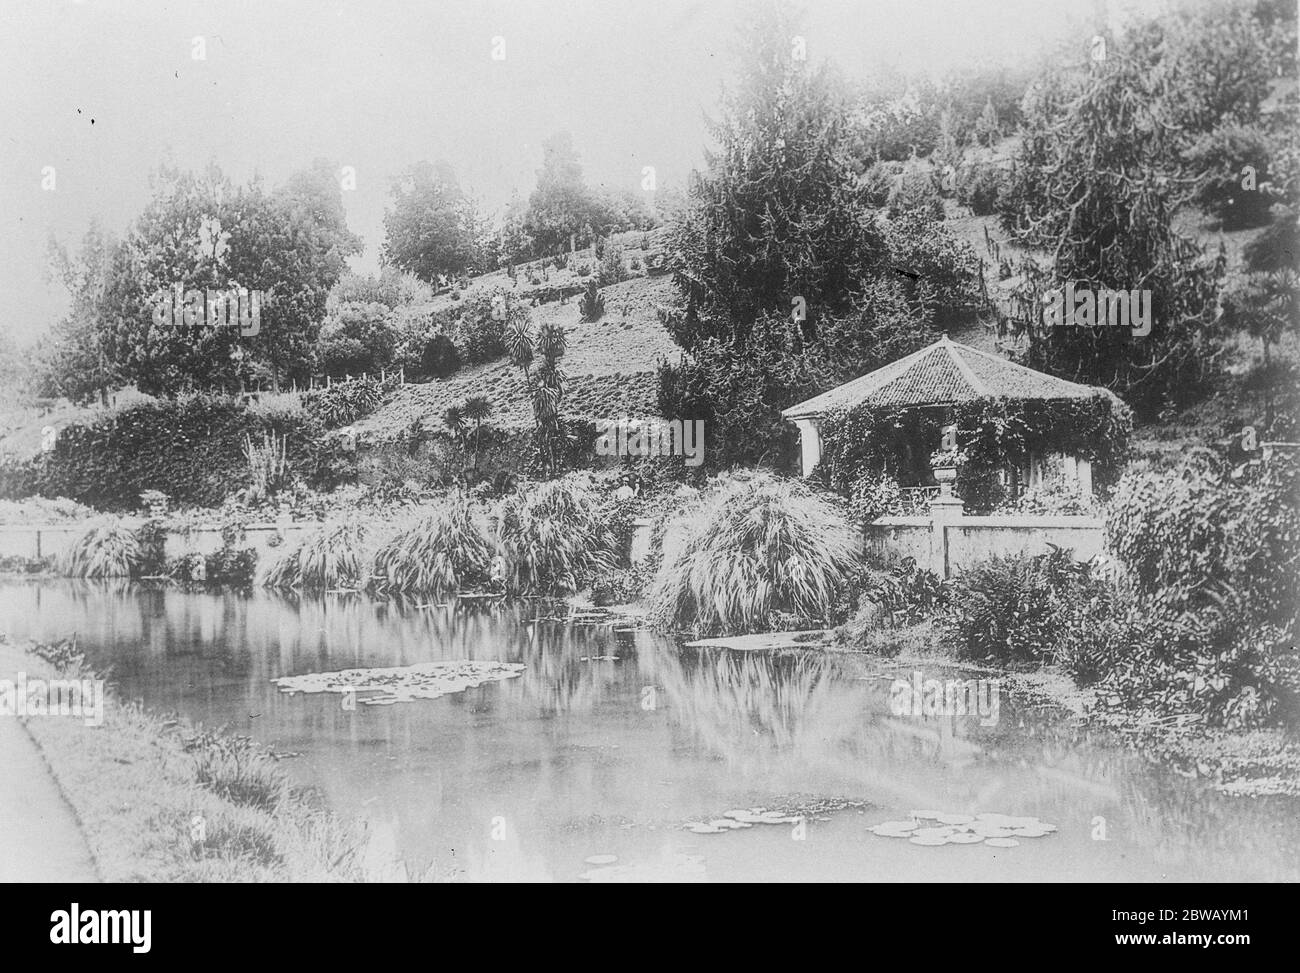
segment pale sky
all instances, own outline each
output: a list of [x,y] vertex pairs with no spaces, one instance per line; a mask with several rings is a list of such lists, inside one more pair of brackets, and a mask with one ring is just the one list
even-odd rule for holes
[[[734,25],[744,6],[732,0],[602,0],[181,0],[0,0],[0,308],[0,327],[23,344],[46,330],[65,305],[60,286],[42,281],[49,234],[73,248],[94,216],[110,231],[122,234],[149,198],[148,175],[163,160],[196,170],[213,161],[239,183],[258,170],[270,186],[320,156],[356,169],[357,189],[343,194],[350,227],[366,241],[356,269],[377,269],[389,179],[415,161],[446,159],[465,187],[491,211],[533,188],[543,138],[564,128],[572,133],[589,183],[638,190],[643,166],[654,166],[660,184],[683,183],[706,143],[703,114],[715,110],[722,82],[733,75]],[[804,33],[810,62],[830,59],[850,79],[883,67],[936,72],[977,63],[1014,64],[1053,48],[1066,31],[1104,19],[1105,4],[1044,0],[807,0]],[[1111,16],[1122,6],[1154,7],[1158,0],[1110,0]],[[504,61],[491,58],[496,37],[504,38]],[[42,189],[43,171],[54,167],[54,190]],[[205,59],[192,57],[201,36]]]

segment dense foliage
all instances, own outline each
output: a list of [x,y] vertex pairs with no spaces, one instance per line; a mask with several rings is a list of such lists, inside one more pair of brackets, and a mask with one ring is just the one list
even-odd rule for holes
[[957,493],[974,509],[989,509],[1005,499],[996,474],[1003,466],[1026,463],[1030,454],[1064,453],[1092,462],[1094,487],[1104,490],[1114,484],[1127,460],[1132,421],[1130,411],[1114,396],[1102,393],[1088,399],[1008,401],[984,400],[961,404],[951,411],[921,408],[859,406],[827,414],[822,423],[823,455],[817,472],[828,485],[861,503],[865,514],[873,504],[888,499],[879,494],[884,479],[901,480],[910,472],[927,469],[929,453],[939,445],[941,428],[947,420],[957,424]]
[[246,436],[260,443],[264,433],[274,432],[286,437],[288,465],[295,475],[314,485],[331,485],[340,473],[338,457],[319,442],[323,427],[303,414],[265,416],[229,399],[198,397],[133,405],[87,425],[73,424],[62,429],[54,449],[16,467],[10,463],[3,483],[12,496],[38,494],[49,497],[67,497],[103,510],[137,510],[142,491],[159,489],[175,502],[217,506],[229,495],[249,485],[245,454]]

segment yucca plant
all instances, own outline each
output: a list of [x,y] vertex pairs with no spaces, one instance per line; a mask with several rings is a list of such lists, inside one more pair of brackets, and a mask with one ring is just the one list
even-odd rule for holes
[[297,545],[287,550],[268,567],[262,583],[266,587],[321,589],[358,587],[363,579],[362,559],[359,550],[363,533],[358,526],[344,523],[326,524],[309,534]]
[[505,562],[508,590],[521,594],[568,594],[583,588],[596,574],[613,570],[615,563],[616,538],[604,523],[594,497],[585,487],[568,480],[557,480],[538,484],[525,492],[507,497],[501,507],[497,527],[497,536]]
[[144,560],[144,553],[133,529],[119,519],[94,524],[57,557],[57,563],[61,573],[71,577],[92,578],[125,577],[135,573]]
[[467,501],[453,500],[413,526],[395,535],[375,553],[371,584],[377,589],[386,592],[412,592],[437,596],[453,593],[486,582],[496,547],[485,524],[480,521]]
[[764,474],[725,485],[717,495],[703,502],[687,519],[687,538],[672,562],[665,564],[650,596],[652,622],[662,628],[691,628],[728,633],[771,629],[775,612],[794,617],[802,624],[823,623],[855,570],[857,559],[848,524],[832,505],[797,481],[785,481]]

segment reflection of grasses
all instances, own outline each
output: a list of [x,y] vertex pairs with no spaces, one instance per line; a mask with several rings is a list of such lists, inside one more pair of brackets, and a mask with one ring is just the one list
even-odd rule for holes
[[860,714],[854,694],[835,684],[835,660],[821,654],[717,653],[683,661],[674,647],[651,643],[637,656],[651,662],[641,670],[663,688],[673,716],[715,752],[734,759],[753,752],[756,745],[763,749],[801,748],[806,744],[820,747],[857,734]]

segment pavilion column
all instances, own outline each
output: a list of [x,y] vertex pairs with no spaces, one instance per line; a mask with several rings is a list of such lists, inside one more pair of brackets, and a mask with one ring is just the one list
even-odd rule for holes
[[804,477],[809,476],[821,459],[822,447],[820,432],[816,419],[803,418],[794,420],[800,434],[801,456],[801,472]]

